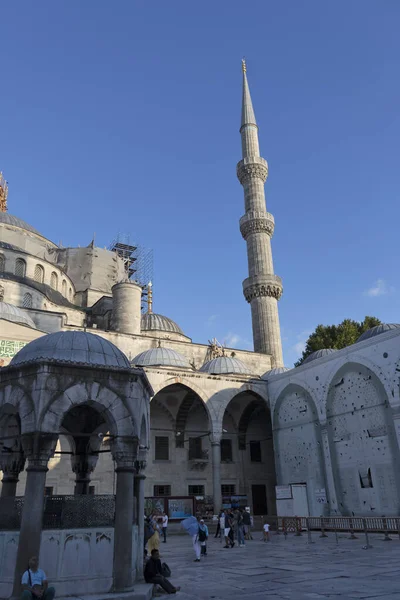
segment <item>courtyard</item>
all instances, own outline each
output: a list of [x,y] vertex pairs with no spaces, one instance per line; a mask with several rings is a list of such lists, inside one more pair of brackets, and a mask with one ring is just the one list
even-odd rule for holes
[[182,586],[178,596],[182,600],[197,599],[232,600],[243,598],[250,600],[302,600],[330,598],[340,600],[361,599],[400,600],[400,541],[396,535],[391,541],[383,541],[383,535],[369,535],[371,548],[365,550],[365,537],[359,534],[357,539],[351,540],[348,533],[339,535],[337,542],[334,533],[323,539],[315,532],[312,536],[313,543],[309,545],[307,534],[297,537],[272,534],[270,543],[261,542],[261,533],[256,533],[253,540],[247,542],[245,548],[225,549],[220,540],[210,536],[208,547],[208,556],[199,563],[193,563],[194,555],[189,535],[170,535],[167,544],[160,544],[161,559],[171,567],[171,580],[175,586]]

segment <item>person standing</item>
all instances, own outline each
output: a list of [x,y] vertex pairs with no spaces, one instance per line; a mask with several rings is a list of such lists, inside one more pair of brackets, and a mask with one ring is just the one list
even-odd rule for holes
[[199,526],[196,533],[192,535],[193,546],[195,553],[196,558],[195,558],[194,562],[200,562],[201,551],[201,547],[199,537]]
[[234,543],[231,538],[232,520],[229,512],[225,510],[224,529],[225,544],[224,548],[229,548],[234,546]]
[[162,515],[162,528],[163,538],[163,543],[166,543],[167,536],[168,520],[168,514],[167,516],[165,512]]
[[150,518],[150,527],[153,531],[153,533],[149,539],[147,545],[149,554],[151,554],[154,549],[159,550],[160,539],[159,532],[159,526],[156,519],[154,515]]
[[243,513],[243,509],[242,508],[238,510],[237,521],[237,535],[238,543],[239,547],[244,547],[245,545],[244,530]]
[[263,530],[263,538],[264,542],[269,542],[270,540],[270,532],[269,534],[270,527],[268,523],[264,519]]
[[249,510],[246,509],[243,514],[243,518],[244,530],[245,538],[246,540],[250,540],[252,539],[251,532],[251,518]]
[[203,556],[207,556],[207,544],[208,534],[209,536],[208,528],[203,519],[201,519],[199,525],[199,535],[198,533],[201,550],[201,555]]

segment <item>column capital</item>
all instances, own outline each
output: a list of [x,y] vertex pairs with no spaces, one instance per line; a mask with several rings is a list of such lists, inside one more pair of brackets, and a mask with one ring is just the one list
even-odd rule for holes
[[117,437],[112,444],[112,448],[111,449],[113,458],[116,463],[116,470],[135,470],[135,464],[138,458],[139,446],[139,441],[137,438],[127,437]]
[[215,431],[210,433],[210,441],[212,446],[215,445],[220,445],[222,436],[222,431]]
[[71,467],[73,472],[78,475],[85,475],[86,477],[92,473],[95,469],[98,460],[98,456],[97,452],[92,454],[80,454],[71,456]]
[[6,452],[3,450],[0,454],[0,469],[3,473],[3,477],[2,482],[4,483],[8,481],[18,481],[19,474],[23,471],[25,464],[25,457],[22,451],[16,451]]
[[27,470],[47,470],[48,461],[54,454],[58,439],[58,434],[36,432],[21,435],[21,442],[23,451],[29,463]]

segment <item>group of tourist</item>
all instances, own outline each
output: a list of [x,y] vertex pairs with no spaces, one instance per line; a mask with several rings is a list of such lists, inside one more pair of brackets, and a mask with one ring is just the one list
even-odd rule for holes
[[224,537],[225,541],[225,545],[224,548],[234,548],[236,539],[239,547],[245,547],[245,540],[251,540],[252,538],[251,532],[252,522],[252,518],[248,510],[241,508],[234,510],[230,509],[222,510],[219,515],[215,537]]

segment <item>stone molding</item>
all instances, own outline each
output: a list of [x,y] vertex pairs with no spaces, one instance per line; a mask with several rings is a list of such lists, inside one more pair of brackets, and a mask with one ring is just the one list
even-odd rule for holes
[[249,159],[244,159],[238,163],[237,168],[237,176],[239,180],[242,185],[251,179],[259,178],[264,184],[268,176],[268,165],[266,161],[260,157],[252,157]]
[[279,300],[283,292],[283,288],[281,278],[275,275],[269,275],[261,277],[250,277],[243,282],[243,292],[247,302],[251,303],[253,299],[261,297],[271,297]]
[[247,240],[248,236],[252,234],[259,233],[267,233],[271,238],[274,232],[274,228],[275,224],[273,215],[269,213],[260,213],[253,211],[245,214],[240,220],[240,231],[244,239]]

